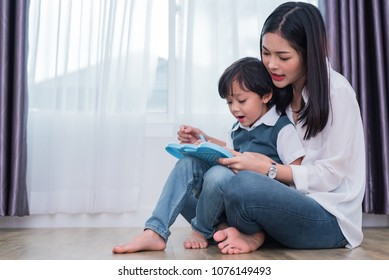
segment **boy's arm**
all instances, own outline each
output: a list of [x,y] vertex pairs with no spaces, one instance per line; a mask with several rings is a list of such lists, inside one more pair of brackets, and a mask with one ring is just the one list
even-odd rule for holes
[[207,141],[208,142],[216,144],[220,146],[224,147],[226,146],[226,142],[220,140],[216,138],[207,136],[204,136]]

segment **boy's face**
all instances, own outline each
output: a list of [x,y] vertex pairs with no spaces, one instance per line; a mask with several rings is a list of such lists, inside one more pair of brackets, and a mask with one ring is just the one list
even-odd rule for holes
[[230,111],[239,122],[242,126],[250,127],[261,117],[269,110],[267,104],[270,100],[273,94],[269,93],[261,98],[258,94],[254,92],[248,91],[240,87],[239,83],[233,80],[232,87],[232,93],[226,97],[227,102]]

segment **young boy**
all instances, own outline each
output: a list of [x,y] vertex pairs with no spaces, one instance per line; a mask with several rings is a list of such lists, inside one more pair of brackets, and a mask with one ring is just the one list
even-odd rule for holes
[[[267,156],[271,162],[281,162],[285,164],[299,164],[305,153],[301,143],[293,126],[285,114],[285,109],[288,104],[280,104],[277,94],[282,94],[276,90],[269,75],[261,61],[255,58],[248,57],[238,60],[226,69],[219,81],[219,95],[226,100],[230,111],[237,120],[232,129],[227,143],[208,136],[199,129],[189,126],[181,126],[178,139],[183,143],[194,143],[200,139],[200,135],[204,135],[206,140],[230,148],[234,155],[238,156],[242,153],[250,152],[257,156],[261,154]],[[180,212],[192,225],[193,230],[191,236],[183,243],[186,249],[204,248],[208,246],[208,241],[216,230],[226,226],[223,216],[224,209],[223,196],[223,188],[237,172],[243,170],[238,166],[227,166],[217,165],[212,167],[198,159],[193,157],[184,157],[177,162],[166,182],[159,200],[151,216],[147,221],[143,232],[125,245],[113,247],[113,253],[129,253],[147,250],[164,250],[170,233],[169,229]],[[271,179],[275,178],[276,171],[273,165],[268,175]]]
[[[226,146],[238,152],[253,152],[265,155],[274,162],[286,164],[300,164],[305,152],[293,125],[285,114],[285,109],[288,104],[280,104],[278,96],[274,95],[273,84],[262,62],[255,58],[247,57],[237,61],[225,70],[219,81],[219,95],[226,100],[230,111],[237,120],[230,132]],[[225,182],[234,175],[225,171],[219,166],[208,171],[205,176],[215,184],[203,184],[196,210],[196,216],[191,222],[193,230],[191,237],[184,242],[185,248],[205,248],[217,227],[222,228],[226,224],[221,219],[224,208],[223,198],[224,184],[219,184],[221,180],[215,178],[223,176]],[[272,167],[267,176],[274,178],[276,170]],[[234,165],[227,168],[234,170]],[[240,155],[235,153],[236,157]]]

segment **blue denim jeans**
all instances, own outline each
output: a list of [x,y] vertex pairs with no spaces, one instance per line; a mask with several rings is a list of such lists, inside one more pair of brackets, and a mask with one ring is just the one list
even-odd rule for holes
[[178,161],[169,176],[165,184],[159,199],[150,218],[146,221],[145,228],[151,229],[160,235],[166,242],[170,234],[170,227],[174,222],[179,214],[181,213],[188,222],[192,222],[192,227],[204,234],[206,238],[212,237],[215,228],[219,222],[219,217],[224,211],[223,196],[222,189],[234,174],[231,170],[223,166],[218,165],[213,167],[198,159],[190,157],[184,157]]
[[225,210],[224,203],[224,188],[229,185],[227,184],[235,174],[233,171],[224,166],[218,165],[208,170],[204,176],[204,180],[201,193],[200,193],[196,209],[196,216],[191,220],[192,228],[201,233],[206,239],[211,239],[215,231],[217,226],[221,222],[225,222],[222,218]]
[[224,189],[224,199],[227,219],[230,226],[236,227],[240,231],[247,234],[252,234],[262,231],[273,239],[287,247],[294,248],[305,248],[309,249],[322,248],[334,248],[343,247],[348,243],[341,231],[336,218],[310,197],[300,192],[266,176],[250,171],[242,171],[237,174],[229,181]]

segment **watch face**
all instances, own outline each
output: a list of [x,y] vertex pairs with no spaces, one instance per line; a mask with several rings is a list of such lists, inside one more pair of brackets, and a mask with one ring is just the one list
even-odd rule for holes
[[276,178],[277,173],[276,170],[270,170],[268,174],[268,177],[272,178],[272,179]]
[[267,176],[273,179],[275,179],[277,175],[277,170],[276,165],[273,161],[272,164],[269,170],[267,175],[269,175]]

